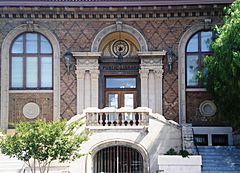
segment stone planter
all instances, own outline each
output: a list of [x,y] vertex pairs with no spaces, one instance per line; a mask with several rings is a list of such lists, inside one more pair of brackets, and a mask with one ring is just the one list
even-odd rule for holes
[[7,135],[13,136],[16,132],[16,130],[14,129],[7,129]]
[[159,172],[168,173],[201,173],[202,157],[197,155],[195,156],[190,156],[183,158],[182,156],[174,155],[159,155],[158,158]]

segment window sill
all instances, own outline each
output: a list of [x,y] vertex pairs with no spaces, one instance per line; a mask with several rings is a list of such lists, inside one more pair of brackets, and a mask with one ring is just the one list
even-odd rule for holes
[[189,92],[206,92],[207,91],[206,88],[186,88],[186,91]]
[[9,90],[9,93],[53,93],[53,90]]

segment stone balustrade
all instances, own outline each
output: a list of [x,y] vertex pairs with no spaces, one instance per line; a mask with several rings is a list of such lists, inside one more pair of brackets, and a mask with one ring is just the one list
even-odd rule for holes
[[123,107],[118,109],[110,107],[107,107],[102,109],[94,108],[88,108],[83,112],[86,116],[86,125],[89,126],[139,126],[148,126],[149,124],[149,114],[151,113],[151,109],[144,107],[139,107],[135,109]]

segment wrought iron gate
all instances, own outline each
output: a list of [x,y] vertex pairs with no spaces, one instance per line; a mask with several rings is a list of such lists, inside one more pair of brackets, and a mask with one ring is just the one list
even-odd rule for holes
[[143,173],[143,158],[139,152],[135,149],[123,146],[115,146],[111,147],[105,148],[97,152],[97,153],[94,158],[94,173]]

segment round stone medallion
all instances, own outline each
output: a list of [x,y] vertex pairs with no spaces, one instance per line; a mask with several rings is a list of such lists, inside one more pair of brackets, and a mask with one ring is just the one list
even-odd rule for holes
[[202,116],[211,116],[215,115],[217,110],[216,106],[213,102],[209,100],[206,100],[202,102],[199,107],[199,110]]
[[39,105],[33,102],[28,102],[30,103],[25,104],[23,108],[23,114],[26,118],[31,119],[33,119],[37,117],[40,113],[40,109]]
[[117,57],[121,54],[123,57],[127,56],[127,55],[129,52],[129,44],[124,40],[118,40],[114,42],[113,42],[112,46],[112,50],[113,54]]

